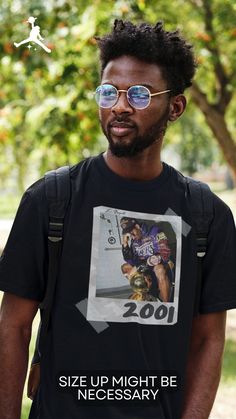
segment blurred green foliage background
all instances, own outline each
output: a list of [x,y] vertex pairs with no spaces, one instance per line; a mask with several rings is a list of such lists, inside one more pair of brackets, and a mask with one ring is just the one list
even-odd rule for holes
[[[98,0],[43,0],[39,1],[17,0],[2,0],[0,11],[0,187],[5,188],[15,184],[21,193],[31,180],[47,170],[67,163],[74,164],[80,159],[103,150],[106,143],[100,131],[96,105],[93,99],[93,92],[99,83],[99,74],[98,53],[94,35],[101,35],[110,29],[115,18],[131,19],[134,23],[146,20],[152,23],[163,19],[167,30],[180,29],[183,34],[194,46],[199,67],[194,87],[187,93],[189,104],[186,115],[168,129],[165,144],[170,145],[181,157],[181,167],[190,174],[204,167],[210,166],[213,161],[227,162],[236,176],[235,105],[233,98],[233,90],[235,86],[236,48],[236,24],[235,20],[236,4],[233,0],[177,0],[173,3],[162,0],[157,1],[133,0],[104,1]],[[39,46],[31,43],[31,50],[26,43],[17,49],[13,44],[28,37],[31,28],[27,20],[29,16],[35,16],[45,42],[53,51],[49,55]],[[220,139],[218,132],[222,131]]]
[[[164,145],[180,157],[181,169],[190,174],[208,167],[214,163],[227,164],[236,179],[236,133],[235,116],[236,108],[235,97],[236,73],[236,0],[176,0],[170,3],[163,0],[119,0],[115,1],[87,0],[1,0],[0,9],[0,194],[1,216],[11,218],[19,200],[19,196],[28,185],[46,171],[65,164],[73,164],[83,158],[97,153],[105,149],[106,142],[100,130],[96,105],[93,98],[93,92],[99,83],[99,56],[94,36],[101,35],[110,30],[115,18],[129,19],[137,23],[145,20],[154,23],[162,19],[167,30],[179,29],[194,47],[198,68],[194,86],[186,93],[189,104],[183,118],[168,128]],[[29,49],[27,44],[16,48],[13,42],[19,42],[28,37],[31,28],[27,20],[31,16],[35,16],[45,43],[52,51],[50,55],[32,42]],[[223,378],[223,385],[235,386],[235,356],[236,352],[235,339],[227,341]],[[29,402],[24,398],[22,418],[27,418]],[[235,199],[232,194],[231,201],[235,207]]]

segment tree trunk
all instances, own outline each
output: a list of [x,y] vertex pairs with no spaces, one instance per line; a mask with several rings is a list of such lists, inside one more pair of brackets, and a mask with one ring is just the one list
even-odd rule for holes
[[195,104],[200,108],[204,115],[207,123],[210,128],[220,147],[226,160],[230,167],[233,173],[234,179],[236,182],[236,144],[231,134],[228,129],[226,122],[224,113],[221,112],[216,106],[209,103],[205,94],[200,90],[196,84],[193,84],[191,90],[192,98]]

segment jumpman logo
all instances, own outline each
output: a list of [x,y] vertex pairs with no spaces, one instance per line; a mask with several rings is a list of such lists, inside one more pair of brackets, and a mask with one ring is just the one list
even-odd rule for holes
[[[28,18],[27,22],[31,24],[32,28],[30,32],[30,36],[26,39],[22,41],[19,43],[14,42],[15,47],[19,48],[18,47],[29,42],[32,42],[37,44],[45,50],[46,52],[51,53],[51,49],[50,49],[41,42],[44,38],[40,35],[40,27],[38,26],[34,26],[34,24],[37,18],[35,18],[31,16],[31,17]],[[30,44],[27,48],[31,48]]]

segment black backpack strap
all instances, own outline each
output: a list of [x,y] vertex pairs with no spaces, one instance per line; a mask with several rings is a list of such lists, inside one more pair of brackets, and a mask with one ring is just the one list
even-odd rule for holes
[[207,241],[210,227],[213,217],[213,195],[208,185],[202,182],[196,180],[186,176],[187,187],[188,187],[189,200],[192,217],[196,238],[197,264],[197,280],[196,295],[194,305],[194,313],[198,315],[199,310],[202,286],[202,261],[207,251]]
[[69,166],[66,166],[46,173],[45,178],[45,183],[46,197],[48,202],[49,216],[48,241],[48,275],[46,292],[44,299],[40,305],[41,311],[40,342],[40,349],[42,348],[50,323],[51,312],[52,308],[56,285],[58,271],[62,246],[64,219],[69,204],[71,191]]
[[[48,273],[46,293],[44,299],[40,305],[41,313],[41,322],[39,326],[35,350],[32,361],[32,365],[40,362],[40,354],[45,341],[46,335],[50,325],[51,314],[55,292],[61,254],[63,237],[64,218],[69,204],[71,195],[70,172],[69,166],[66,166],[46,173],[45,178],[45,183],[46,197],[48,202],[49,214],[48,245]],[[80,164],[77,188],[81,191],[85,184],[92,157],[82,161]]]

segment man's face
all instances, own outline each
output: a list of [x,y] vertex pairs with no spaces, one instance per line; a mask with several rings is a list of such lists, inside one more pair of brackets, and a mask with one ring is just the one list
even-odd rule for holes
[[130,233],[133,240],[140,240],[142,237],[142,233],[141,228],[137,223],[133,228]]
[[[129,105],[125,92],[121,92],[118,101],[112,108],[106,109],[100,108],[99,115],[102,129],[109,142],[109,147],[112,153],[118,157],[131,157],[137,155],[156,141],[158,141],[164,131],[165,131],[170,111],[170,102],[168,93],[158,96],[152,97],[150,105],[146,108],[141,110],[136,109]],[[156,64],[152,64],[141,61],[134,57],[130,56],[122,56],[109,62],[105,68],[103,74],[101,84],[109,83],[113,85],[119,90],[127,90],[130,86],[137,85],[144,85],[153,93],[168,89],[167,82],[162,78],[161,70]]]

